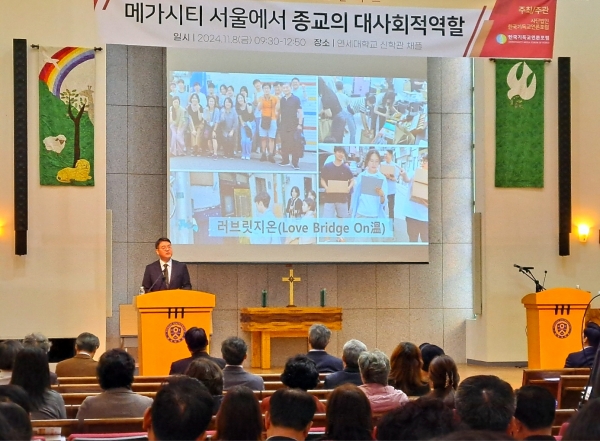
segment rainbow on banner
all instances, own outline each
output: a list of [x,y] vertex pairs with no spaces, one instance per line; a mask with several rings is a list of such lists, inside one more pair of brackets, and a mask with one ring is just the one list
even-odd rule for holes
[[74,68],[86,61],[94,59],[95,54],[94,49],[75,47],[64,47],[49,57],[46,63],[40,71],[39,79],[45,83],[53,95],[60,98],[60,92],[63,81]]

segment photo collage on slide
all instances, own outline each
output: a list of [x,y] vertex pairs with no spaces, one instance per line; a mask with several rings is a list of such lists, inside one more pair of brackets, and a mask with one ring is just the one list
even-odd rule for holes
[[170,178],[169,191],[170,240],[177,244],[299,244],[321,244],[338,245],[363,243],[387,245],[428,242],[428,124],[426,79],[268,74],[249,74],[173,71],[168,73],[167,140]]

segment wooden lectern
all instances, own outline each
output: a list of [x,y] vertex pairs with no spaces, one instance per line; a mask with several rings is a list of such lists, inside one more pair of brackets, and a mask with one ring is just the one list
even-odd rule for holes
[[158,291],[135,297],[135,305],[138,310],[139,373],[143,376],[155,376],[168,375],[171,362],[191,356],[183,336],[190,327],[199,327],[204,329],[209,337],[212,333],[212,312],[215,306],[215,296],[204,292],[178,289],[172,290]]
[[591,298],[591,293],[571,288],[555,288],[536,293],[528,294],[521,300],[526,309],[528,346],[528,368],[533,369],[558,369],[564,367],[565,360],[569,353],[582,350],[582,321],[586,307]]

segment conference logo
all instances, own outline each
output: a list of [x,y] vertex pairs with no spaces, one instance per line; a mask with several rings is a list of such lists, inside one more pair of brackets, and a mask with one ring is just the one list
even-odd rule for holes
[[508,41],[508,39],[506,35],[504,34],[499,34],[496,36],[496,40],[498,44],[506,44]]
[[569,321],[563,318],[562,318],[555,321],[552,327],[552,331],[557,338],[562,339],[567,338],[570,334],[572,330],[572,327]]
[[[507,93],[508,98],[511,102],[511,105],[515,107],[522,107],[523,101],[527,101],[532,99],[535,96],[537,84],[537,79],[535,74],[526,62],[517,62],[509,71],[506,79],[509,89]],[[519,70],[522,65],[521,76],[517,76]]]
[[168,324],[165,330],[165,335],[168,341],[172,343],[178,343],[183,341],[186,330],[185,326],[179,322],[172,322]]

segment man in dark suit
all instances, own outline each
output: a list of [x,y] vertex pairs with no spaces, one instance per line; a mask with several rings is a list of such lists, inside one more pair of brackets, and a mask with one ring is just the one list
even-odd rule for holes
[[267,437],[266,441],[298,441],[305,440],[312,424],[312,420],[316,411],[316,406],[314,398],[306,392],[300,389],[284,388],[276,391],[271,397],[271,403],[270,408],[265,414],[264,421]]
[[223,371],[223,389],[226,391],[235,386],[245,386],[253,390],[260,391],[264,390],[264,382],[263,378],[245,371],[242,365],[247,356],[247,345],[244,340],[238,337],[230,337],[222,342],[221,353],[226,365]]
[[345,367],[342,371],[336,372],[326,376],[324,383],[324,389],[333,389],[341,384],[351,383],[359,386],[363,384],[359,370],[358,359],[361,353],[367,351],[366,345],[360,341],[353,339],[344,344],[342,359]]
[[98,337],[88,332],[84,332],[77,337],[75,344],[76,356],[59,362],[56,367],[56,373],[58,377],[96,377],[97,362],[93,359],[94,355],[100,344]]
[[343,370],[343,364],[342,360],[327,353],[325,349],[330,340],[331,332],[327,327],[321,324],[313,324],[309,330],[309,342],[311,349],[307,354],[307,357],[314,361],[317,367],[318,373],[326,373],[337,372]]
[[191,289],[192,287],[188,270],[185,264],[172,259],[172,250],[171,241],[167,238],[158,238],[155,244],[156,252],[160,259],[146,266],[142,284],[145,292],[151,292],[172,289]]
[[600,342],[600,326],[593,322],[588,322],[583,332],[584,337],[583,341],[584,347],[581,351],[571,353],[567,356],[564,368],[574,368],[587,367],[592,368],[597,349]]
[[555,398],[550,391],[545,388],[538,386],[524,386],[516,391],[516,406],[514,416],[509,434],[516,440],[556,440],[551,434],[553,422],[555,417],[555,409],[556,403]]
[[169,375],[180,374],[184,374],[188,367],[194,359],[203,357],[209,359],[217,364],[222,370],[226,364],[224,359],[212,357],[205,351],[208,345],[208,339],[205,330],[201,328],[193,327],[187,330],[184,337],[189,350],[191,353],[191,357],[179,360],[172,363]]

